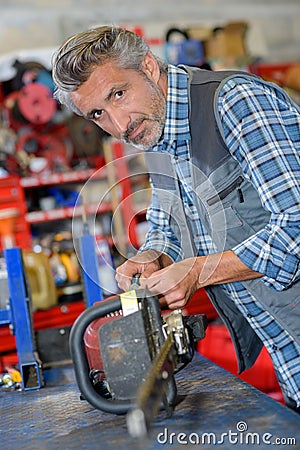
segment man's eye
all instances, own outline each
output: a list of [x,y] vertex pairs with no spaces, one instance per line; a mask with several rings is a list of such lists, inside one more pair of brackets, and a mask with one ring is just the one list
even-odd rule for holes
[[121,91],[117,91],[115,94],[115,98],[118,99],[124,96],[125,91],[123,90],[119,90]]
[[103,112],[102,110],[95,110],[93,113],[93,120],[97,120],[102,117]]

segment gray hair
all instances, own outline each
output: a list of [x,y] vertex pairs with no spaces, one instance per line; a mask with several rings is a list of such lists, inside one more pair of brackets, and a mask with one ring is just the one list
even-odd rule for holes
[[[55,91],[54,96],[60,103],[65,105],[78,114],[81,114],[72,102],[69,94],[79,88],[83,83],[87,81],[95,67],[102,65],[110,61],[115,61],[120,68],[142,71],[142,62],[145,56],[150,50],[148,45],[142,37],[128,30],[122,28],[111,26],[102,26],[82,32],[71,37],[59,48],[53,56],[52,67],[52,75],[55,86]],[[167,64],[156,57],[160,68],[163,72],[167,73]]]

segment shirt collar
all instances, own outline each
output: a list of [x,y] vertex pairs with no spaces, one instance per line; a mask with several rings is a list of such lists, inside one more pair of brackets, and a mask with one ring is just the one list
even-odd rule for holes
[[189,119],[188,83],[188,74],[181,68],[170,65],[168,67],[168,89],[167,98],[166,119],[163,136],[161,143],[166,142],[190,140]]

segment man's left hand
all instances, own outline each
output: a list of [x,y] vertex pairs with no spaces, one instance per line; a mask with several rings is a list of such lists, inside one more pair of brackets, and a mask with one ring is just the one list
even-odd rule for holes
[[142,276],[140,279],[141,287],[147,287],[152,292],[159,295],[162,306],[166,306],[171,309],[183,308],[194,293],[199,287],[198,279],[199,277],[198,269],[196,265],[197,261],[197,258],[189,258],[179,262],[174,263],[169,266],[154,273],[147,278]]

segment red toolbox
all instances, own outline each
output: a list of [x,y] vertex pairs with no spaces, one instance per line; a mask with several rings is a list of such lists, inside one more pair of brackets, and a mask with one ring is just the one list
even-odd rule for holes
[[263,348],[257,360],[253,366],[241,374],[237,374],[237,362],[234,347],[229,333],[225,325],[219,322],[209,324],[206,331],[206,337],[198,343],[197,348],[198,352],[228,371],[236,375],[248,383],[277,400],[284,403],[282,394],[273,366],[271,359],[266,349]]

